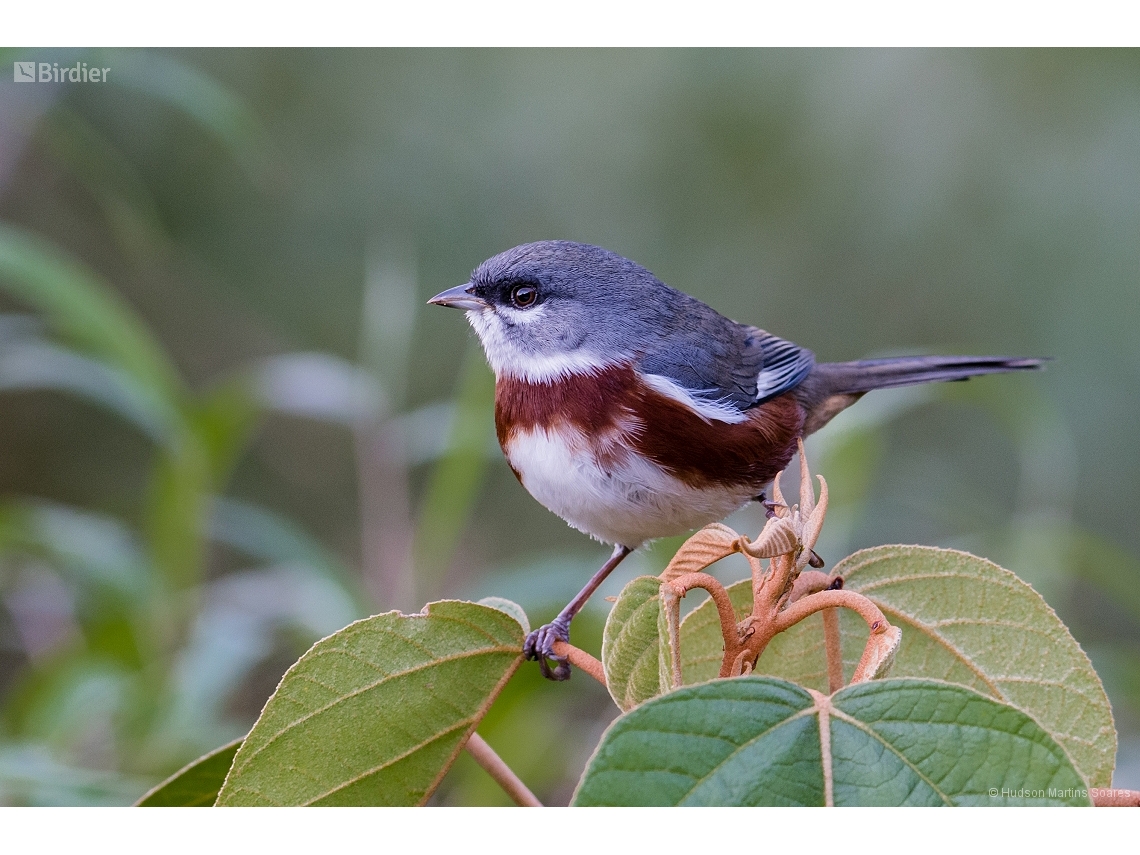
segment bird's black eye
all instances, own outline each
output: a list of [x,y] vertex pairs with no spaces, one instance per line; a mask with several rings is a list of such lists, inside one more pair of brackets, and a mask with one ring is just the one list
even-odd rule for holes
[[538,288],[531,284],[518,284],[511,289],[510,298],[513,305],[518,308],[528,308],[536,303],[538,296]]

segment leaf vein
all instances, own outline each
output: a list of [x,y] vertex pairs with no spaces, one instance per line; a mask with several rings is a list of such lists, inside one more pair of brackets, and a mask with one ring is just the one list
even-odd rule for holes
[[693,791],[723,766],[745,749],[766,736],[778,728],[788,724],[800,718],[813,715],[817,712],[817,708],[813,705],[786,718],[782,719],[745,742],[738,745],[722,737],[717,737],[736,745],[736,748],[723,758],[717,765],[713,767],[704,775],[695,779],[694,785],[685,793],[685,797],[691,795]]
[[469,717],[419,743],[402,753],[394,756],[375,766],[361,772],[326,791],[317,795],[302,803],[305,806],[311,805],[318,801],[350,786],[404,759],[422,748],[447,736],[457,730],[464,729],[471,725],[475,719]]
[[952,805],[953,803],[948,796],[944,793],[905,755],[866,724],[856,719],[833,706],[830,714],[862,731],[875,740],[879,742],[892,753],[894,754],[939,796],[946,805]]
[[454,661],[501,653],[514,654],[518,652],[513,648],[499,647],[501,648],[486,648],[454,654],[429,661],[406,669],[402,671],[389,673],[380,679],[343,694],[322,706],[287,724],[274,734],[263,744],[251,750],[240,767],[235,767],[235,772],[243,769],[259,754],[292,729],[350,699],[380,686],[385,682],[420,672],[445,662]]

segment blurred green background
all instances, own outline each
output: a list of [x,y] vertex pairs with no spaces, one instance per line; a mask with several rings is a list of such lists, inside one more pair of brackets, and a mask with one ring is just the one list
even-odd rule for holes
[[[490,255],[522,242],[555,237],[604,244],[727,314],[812,348],[825,361],[911,351],[1054,356],[1046,372],[870,395],[809,443],[809,461],[831,484],[833,506],[818,551],[832,564],[856,548],[897,541],[964,548],[1011,568],[1040,590],[1089,653],[1110,694],[1121,739],[1116,784],[1140,789],[1140,334],[1140,52],[856,50],[3,50],[0,89],[0,804],[126,804],[193,757],[245,732],[286,667],[316,639],[361,616],[445,597],[504,596],[524,604],[534,624],[550,619],[608,554],[528,498],[493,444],[490,373],[460,313],[423,305]],[[527,666],[496,704],[480,730],[544,801],[563,803],[615,707],[587,677],[549,685]],[[486,774],[463,756],[434,798],[445,805],[506,803]],[[110,67],[107,84],[11,83],[12,61]],[[667,561],[675,540],[629,560],[603,594]],[[607,604],[599,596],[575,626],[575,642],[596,650]],[[762,521],[754,508],[729,521],[753,534]]]

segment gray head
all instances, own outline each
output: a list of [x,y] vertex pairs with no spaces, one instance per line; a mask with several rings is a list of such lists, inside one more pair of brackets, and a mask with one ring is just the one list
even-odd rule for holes
[[704,304],[663,284],[642,266],[600,247],[564,241],[545,241],[514,247],[481,263],[467,283],[437,295],[429,302],[467,310],[467,317],[480,338],[494,373],[539,382],[571,373],[579,373],[639,357],[653,343],[679,326],[691,324],[700,318],[724,320]]

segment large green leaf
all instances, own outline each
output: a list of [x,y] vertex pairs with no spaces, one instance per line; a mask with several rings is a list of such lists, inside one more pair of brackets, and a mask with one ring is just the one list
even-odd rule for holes
[[[1025,710],[1065,748],[1091,786],[1110,786],[1117,739],[1108,698],[1086,655],[1044,599],[1016,576],[984,559],[958,551],[916,546],[882,546],[855,553],[835,566],[834,573],[845,578],[845,588],[870,598],[893,624],[902,628],[902,640],[890,676],[936,678],[974,688]],[[819,691],[827,690],[826,664],[821,617],[816,614],[775,638],[757,664],[756,673],[777,676]],[[850,678],[868,636],[864,622],[853,613],[840,610],[845,673]],[[682,623],[682,648],[686,656],[709,658],[709,640],[695,631],[716,617],[703,603]],[[712,677],[702,659],[684,671],[686,682]],[[698,640],[691,655],[686,648],[690,634]],[[741,595],[733,585],[734,601]]]
[[579,805],[1089,805],[1086,785],[1061,746],[1023,712],[965,687],[928,680],[883,680],[847,687],[829,698],[775,678],[745,677],[691,686],[646,702],[612,723],[586,769],[572,803]]
[[234,758],[243,740],[239,738],[214,750],[189,764],[145,794],[135,805],[139,807],[206,807],[213,806]]
[[610,612],[605,625],[601,653],[608,689],[617,706],[626,712],[643,701],[660,694],[663,686],[660,673],[661,643],[659,623],[662,611],[660,594],[661,578],[654,576],[640,576],[625,586]]
[[238,753],[217,801],[218,805],[411,805],[425,802],[510,675],[522,661],[523,627],[505,611],[473,603],[445,601],[430,604],[424,614],[407,615],[391,612],[359,621],[318,642],[288,671]]

